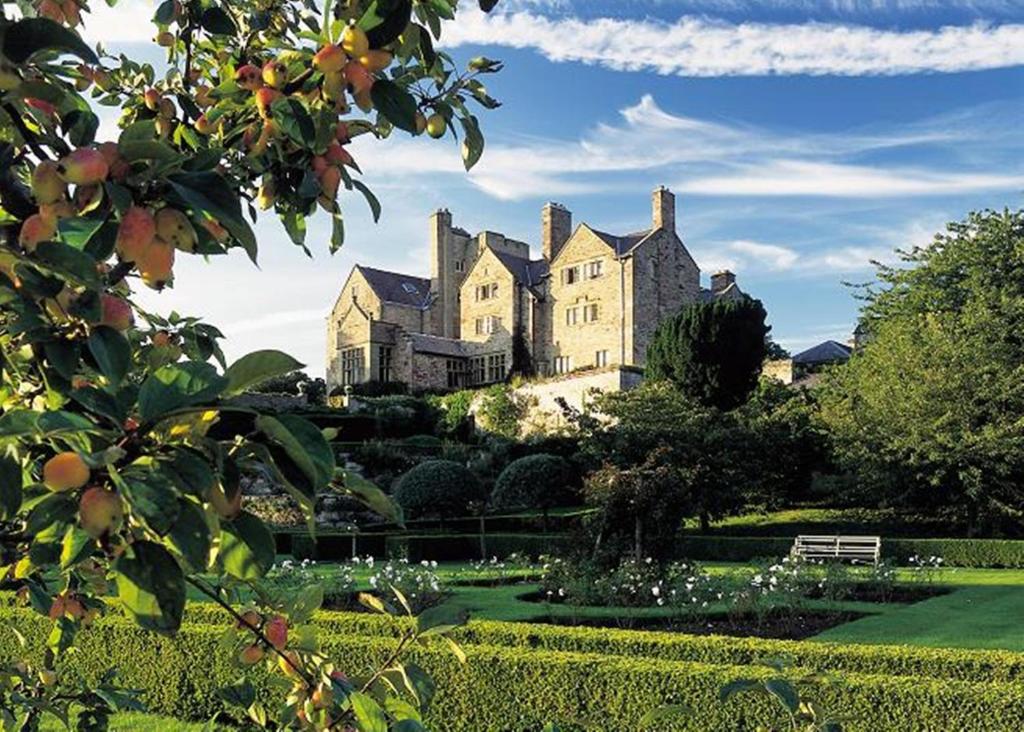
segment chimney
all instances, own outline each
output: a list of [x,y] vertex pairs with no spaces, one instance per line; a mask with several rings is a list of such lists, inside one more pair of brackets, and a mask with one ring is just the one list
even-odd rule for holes
[[719,294],[735,282],[736,278],[735,274],[728,270],[721,270],[711,275],[711,290],[713,294]]
[[659,186],[652,194],[652,229],[664,228],[670,231],[675,231],[675,197],[673,193],[663,186]]
[[553,260],[571,235],[572,225],[572,213],[559,203],[549,202],[542,209],[542,218],[541,222],[542,234],[542,255],[549,263]]

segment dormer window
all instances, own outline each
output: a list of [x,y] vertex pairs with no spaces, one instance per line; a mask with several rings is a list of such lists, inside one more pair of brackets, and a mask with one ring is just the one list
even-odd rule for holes
[[420,293],[417,287],[410,283],[406,282],[402,284],[402,288],[405,293],[412,295],[416,295]]

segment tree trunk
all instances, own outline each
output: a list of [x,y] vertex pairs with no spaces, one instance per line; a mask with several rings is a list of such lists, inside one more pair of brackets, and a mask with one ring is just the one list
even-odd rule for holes
[[709,531],[710,525],[710,521],[709,516],[706,511],[702,511],[699,516],[701,533],[705,534]]
[[480,514],[479,519],[479,540],[481,556],[481,559],[486,561],[488,557],[487,550],[486,527],[485,514]]
[[542,510],[542,533],[546,535],[548,532],[549,523],[548,525],[548,508],[544,507]]

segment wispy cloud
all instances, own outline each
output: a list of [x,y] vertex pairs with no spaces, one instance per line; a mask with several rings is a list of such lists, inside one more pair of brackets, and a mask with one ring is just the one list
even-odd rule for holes
[[[865,198],[931,196],[1024,188],[1024,167],[1005,162],[1006,153],[1020,146],[1013,142],[1019,110],[994,107],[948,113],[941,118],[884,130],[852,130],[827,133],[769,130],[742,124],[703,120],[666,111],[648,94],[636,103],[621,110],[618,121],[598,124],[575,140],[527,137],[507,138],[490,142],[481,163],[470,174],[470,182],[491,196],[504,200],[635,190],[635,177],[657,178],[681,192],[705,196]],[[462,167],[448,147],[422,145],[412,140],[397,138],[374,150],[376,170],[383,171],[382,180],[406,181],[425,172],[463,176]],[[943,151],[932,165],[862,162],[867,157],[896,148]],[[996,144],[1003,159],[996,172],[988,155]]]
[[699,17],[683,17],[672,23],[649,19],[550,17],[531,11],[486,14],[466,5],[457,23],[447,31],[444,42],[448,47],[466,44],[484,44],[536,50],[551,61],[575,61],[623,71],[653,71],[660,74],[703,77],[745,75],[793,74],[832,75],[888,75],[930,72],[958,72],[1024,65],[1024,24],[949,26],[936,29],[903,31],[879,29],[857,25],[814,23],[730,23]]

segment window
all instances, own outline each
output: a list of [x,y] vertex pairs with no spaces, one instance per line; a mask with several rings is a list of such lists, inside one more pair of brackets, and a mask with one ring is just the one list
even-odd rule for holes
[[583,305],[583,322],[594,322],[598,320],[598,305],[594,303]]
[[384,383],[392,381],[392,358],[393,350],[391,346],[378,346],[378,368],[377,381]]
[[408,294],[414,295],[419,294],[419,290],[413,283],[404,282],[401,286],[404,292]]
[[461,259],[456,259],[454,266],[456,272],[465,272],[465,260]]
[[580,280],[580,265],[576,265],[571,267],[567,267],[562,270],[562,280],[563,284],[572,284]]
[[578,320],[579,314],[579,307],[572,307],[566,309],[566,325],[570,326],[576,324]]
[[477,286],[475,291],[477,301],[493,299],[493,298],[497,297],[498,289],[498,283],[489,283],[489,284]]
[[560,374],[567,373],[572,370],[571,361],[571,356],[559,356],[554,359],[553,366],[553,373]]
[[475,335],[483,335],[485,332],[484,318],[475,318]]
[[595,358],[595,367],[604,367],[608,365],[608,350],[600,350],[596,351]]
[[603,274],[602,270],[603,260],[595,260],[597,261],[590,262],[586,264],[584,269],[586,278],[593,279],[600,277]]
[[485,383],[486,373],[486,359],[483,357],[474,357],[469,360],[469,369],[468,378],[470,384],[475,385]]
[[466,362],[461,359],[449,359],[446,361],[447,383],[448,388],[460,388],[466,385]]
[[506,355],[504,353],[487,356],[487,376],[489,382],[498,382],[504,380],[506,373]]
[[350,385],[362,382],[363,360],[363,349],[359,348],[353,348],[342,351],[341,355],[342,371],[342,385]]
[[502,322],[501,317],[492,315],[490,316],[486,316],[485,323],[485,329],[488,334],[492,334],[500,331]]

